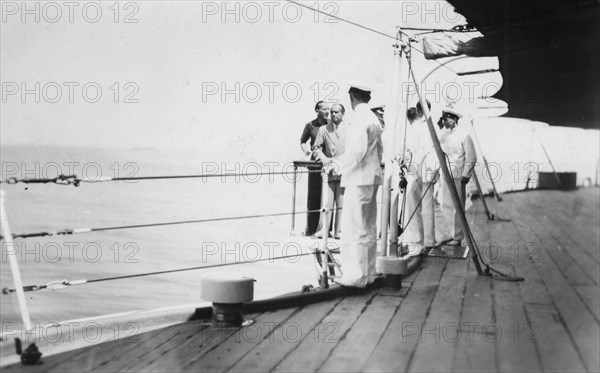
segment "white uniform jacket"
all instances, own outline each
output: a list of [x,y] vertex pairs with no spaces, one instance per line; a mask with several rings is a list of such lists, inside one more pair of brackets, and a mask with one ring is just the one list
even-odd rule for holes
[[356,106],[354,110],[355,117],[351,123],[347,123],[345,151],[335,162],[342,177],[342,186],[355,186],[380,185],[382,182],[381,162],[383,150],[383,146],[381,138],[382,128],[378,119],[369,108],[367,104],[361,103]]
[[459,126],[454,127],[456,128],[443,130],[442,139],[442,148],[448,157],[449,165],[453,179],[457,180],[463,177],[470,177],[473,169],[477,161],[477,156],[473,142],[467,131]]

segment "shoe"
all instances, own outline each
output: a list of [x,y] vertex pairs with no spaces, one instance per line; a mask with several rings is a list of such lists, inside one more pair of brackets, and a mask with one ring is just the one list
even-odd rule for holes
[[446,239],[441,240],[443,241],[437,242],[435,243],[435,247],[439,247],[444,245],[447,244],[453,240],[450,238]]
[[447,243],[447,244],[451,246],[460,246],[461,244],[461,240],[452,240]]
[[355,282],[351,281],[344,280],[343,278],[336,278],[338,279],[334,279],[334,282],[339,285],[344,287],[353,288],[365,288],[366,286],[366,284],[359,284]]
[[407,258],[419,256],[425,254],[426,250],[426,248],[421,244],[411,244],[413,245],[408,245],[408,252],[405,256],[409,257]]
[[[320,231],[315,234],[316,238],[321,239],[323,238],[323,233],[324,232]],[[333,238],[332,234],[330,232],[328,235],[328,238]]]
[[334,239],[338,240],[342,239],[341,238],[340,234],[336,234],[335,236],[334,234]]

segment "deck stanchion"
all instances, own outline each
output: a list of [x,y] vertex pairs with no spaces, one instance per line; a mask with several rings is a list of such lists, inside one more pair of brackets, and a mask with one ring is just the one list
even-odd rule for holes
[[484,165],[489,176],[495,196],[499,202],[503,200],[502,199],[499,194],[496,188],[495,183],[490,170],[489,165],[485,156],[483,153],[475,128],[473,120],[471,120],[471,125],[475,139],[475,141],[484,161]]
[[294,162],[293,184],[293,191],[292,206],[291,227],[291,231],[290,235],[293,236],[295,235],[295,222],[296,208],[295,210],[296,202],[297,176],[297,171],[298,167]]
[[540,144],[551,167],[554,175],[559,187],[562,189],[564,189],[564,188],[557,173],[555,168],[543,143],[540,140]]
[[[329,288],[329,278],[336,278],[335,269],[336,267],[341,274],[340,266],[333,258],[328,245],[328,237],[334,210],[330,209],[326,206],[326,196],[328,185],[328,173],[322,171],[322,176],[323,184],[321,196],[321,231],[323,235],[322,240],[323,249],[317,248],[315,255],[321,267],[321,272],[320,285],[323,290]],[[336,208],[336,219],[338,219],[337,215],[342,211]],[[336,233],[334,227],[334,235]]]
[[477,176],[475,171],[473,171],[473,179],[484,207],[488,220],[494,220],[494,215],[490,213],[487,204],[485,200],[485,196],[484,196]]
[[34,335],[29,312],[27,305],[17,259],[15,253],[15,245],[13,242],[13,238],[8,221],[4,203],[5,199],[5,192],[0,189],[0,227],[3,237],[4,243],[12,274],[19,307],[23,323],[22,329],[25,331],[21,333],[23,341],[19,338],[15,338],[16,353],[21,355],[21,363],[29,365],[38,364],[42,355],[35,343],[31,343],[24,351],[22,348],[22,342],[27,343],[28,336],[30,332]]
[[32,330],[32,325],[27,305],[17,259],[15,253],[15,245],[13,242],[12,234],[9,225],[4,203],[5,199],[5,192],[0,189],[0,209],[1,215],[0,217],[1,229],[6,250],[10,266],[17,297],[18,303],[25,329],[26,330]]
[[[383,135],[387,140],[384,144],[385,162],[384,173],[382,195],[381,228],[381,234],[378,246],[378,256],[396,255],[396,247],[389,247],[389,254],[388,251],[388,236],[390,246],[397,245],[397,237],[390,237],[397,233],[397,228],[393,230],[392,227],[397,225],[397,204],[395,209],[396,215],[393,215],[394,210],[391,204],[392,200],[392,187],[393,173],[396,169],[394,165],[396,130],[398,118],[398,88],[402,64],[401,33],[398,29],[397,43],[393,45],[394,49],[394,54],[392,84],[392,93],[391,104],[384,114],[390,123]],[[393,188],[397,193],[397,187]]]

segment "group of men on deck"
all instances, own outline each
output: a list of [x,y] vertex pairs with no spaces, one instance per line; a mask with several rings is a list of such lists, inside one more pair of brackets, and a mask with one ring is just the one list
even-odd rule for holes
[[[353,85],[348,92],[354,114],[351,124],[344,121],[345,107],[340,104],[329,105],[321,101],[314,106],[318,118],[306,124],[301,139],[301,149],[309,159],[320,161],[328,184],[323,193],[323,205],[330,213],[330,222],[320,221],[321,191],[322,181],[320,172],[316,172],[321,166],[309,167],[309,190],[307,206],[309,210],[305,235],[329,235],[337,239],[341,238],[341,257],[343,276],[335,281],[341,285],[353,287],[365,287],[376,278],[375,267],[377,240],[377,191],[383,180],[381,165],[383,150],[382,134],[384,127],[381,107],[369,108],[368,104],[371,99],[371,89]],[[407,111],[411,129],[407,133],[407,147],[400,161],[406,171],[408,183],[405,216],[415,215],[407,224],[403,239],[409,249],[409,255],[420,255],[429,247],[439,246],[444,243],[460,245],[463,233],[447,187],[442,182],[440,202],[441,206],[440,223],[436,224],[434,189],[433,185],[439,180],[439,167],[428,131],[425,117],[421,105]],[[438,137],[447,156],[453,180],[459,192],[464,207],[466,185],[470,178],[476,159],[473,143],[468,133],[457,125],[461,115],[452,108],[445,108],[439,122]],[[333,227],[333,233],[326,231],[326,226]]]

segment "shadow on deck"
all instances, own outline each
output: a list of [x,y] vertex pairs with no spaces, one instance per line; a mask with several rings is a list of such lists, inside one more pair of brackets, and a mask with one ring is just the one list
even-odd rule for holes
[[600,190],[596,187],[571,192],[547,191],[507,194],[501,203],[486,199],[495,213],[513,220],[509,222],[488,222],[480,201],[475,201],[468,217],[483,257],[497,269],[524,277],[524,282],[506,282],[478,276],[471,261],[427,257],[419,270],[404,280],[401,292],[379,289],[352,295],[347,295],[306,306],[246,315],[254,323],[241,328],[215,328],[208,321],[195,320],[126,338],[44,358],[44,364],[36,366],[14,365],[2,368],[2,372],[21,371],[107,371],[364,371],[509,371],[600,371],[599,348],[599,306]]

